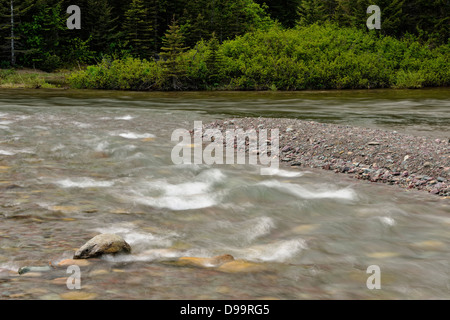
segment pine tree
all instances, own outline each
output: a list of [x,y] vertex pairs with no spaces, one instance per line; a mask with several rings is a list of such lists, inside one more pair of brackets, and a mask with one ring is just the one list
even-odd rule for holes
[[366,28],[366,24],[368,16],[367,13],[367,9],[369,5],[374,4],[371,0],[337,0],[337,5],[336,9],[335,20],[342,26],[351,26],[361,28]]
[[161,38],[159,34],[160,30],[166,30],[165,26],[166,25],[162,26],[164,21],[161,16],[162,10],[163,10],[161,0],[145,0],[145,5],[147,9],[149,14],[148,16],[149,22],[153,31],[152,30],[153,52],[156,53],[161,45]]
[[108,0],[87,0],[87,9],[85,13],[83,13],[83,18],[84,28],[88,29],[91,38],[90,45],[91,49],[97,52],[105,52],[111,47],[111,43],[115,41],[118,37],[117,26],[117,21],[118,17],[113,17],[113,8],[109,5]]
[[326,20],[327,16],[325,11],[326,9],[322,1],[312,0],[302,0],[297,8],[297,12],[299,17],[299,25],[305,26],[312,24],[316,22],[322,22]]
[[184,38],[182,33],[180,27],[174,18],[163,40],[163,45],[161,48],[162,52],[160,54],[164,61],[164,65],[165,75],[169,80],[171,89],[181,89],[181,80],[186,74],[186,64],[183,58],[183,53],[186,49],[184,46]]
[[403,5],[406,0],[379,0],[375,3],[381,8],[381,20],[382,24],[381,33],[389,35],[401,36],[402,32],[401,28],[402,20],[404,19],[403,14]]
[[210,51],[206,59],[206,64],[208,71],[208,79],[210,83],[214,84],[220,82],[221,78],[220,72],[222,69],[224,58],[220,50],[220,46],[219,42],[214,33],[213,33],[211,38],[208,44]]
[[446,0],[436,0],[432,1],[426,0],[416,0],[412,1],[405,1],[403,4],[403,30],[414,34],[418,34],[421,40],[425,40],[429,39],[435,45],[447,43],[450,36],[450,14],[450,1]]
[[125,13],[124,31],[126,40],[131,49],[133,54],[141,58],[147,58],[152,55],[153,36],[153,32],[148,9],[144,5],[143,0],[132,0],[129,9]]
[[303,0],[255,0],[255,2],[261,5],[266,4],[268,7],[267,11],[270,15],[272,19],[277,20],[285,27],[294,27],[298,20],[298,16],[296,10],[296,9],[300,4]]

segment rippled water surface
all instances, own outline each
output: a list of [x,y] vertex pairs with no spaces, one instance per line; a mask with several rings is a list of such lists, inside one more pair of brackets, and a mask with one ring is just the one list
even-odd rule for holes
[[[247,165],[174,165],[171,159],[173,129],[192,129],[194,121],[208,122],[232,116],[287,116],[320,121],[379,127],[446,138],[449,132],[450,97],[448,89],[413,91],[375,91],[295,93],[142,93],[83,91],[0,90],[0,299],[60,299],[78,297],[105,299],[245,299],[276,298],[281,299],[450,298],[450,215],[449,200],[417,191],[408,191],[392,186],[372,184],[324,171],[282,168],[271,176],[260,176],[258,167]],[[21,275],[13,274],[22,266],[42,266],[73,256],[74,250],[101,231],[121,234],[134,249],[131,255],[98,259],[82,269],[82,289],[75,293],[66,287],[66,269]],[[229,253],[242,262],[235,269],[187,266],[178,262],[178,257],[210,257]],[[381,272],[381,290],[369,290],[366,285],[369,275],[366,271],[370,265],[379,265]]]

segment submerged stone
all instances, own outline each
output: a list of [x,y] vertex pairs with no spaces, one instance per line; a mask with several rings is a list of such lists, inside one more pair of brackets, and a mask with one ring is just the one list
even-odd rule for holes
[[79,249],[75,253],[73,259],[86,259],[100,256],[104,254],[130,253],[131,249],[130,245],[120,236],[115,234],[101,234],[96,236],[90,240]]
[[26,267],[22,267],[18,270],[18,274],[23,275],[29,273],[35,273],[46,272],[52,270],[52,267],[48,266],[24,266]]
[[251,273],[256,272],[267,271],[267,268],[262,264],[247,261],[243,260],[235,260],[222,264],[217,270],[227,273]]
[[80,266],[87,266],[91,263],[90,262],[86,260],[82,260],[78,259],[77,260],[73,259],[65,259],[61,261],[56,265],[60,267],[66,266],[75,265],[82,267]]
[[234,257],[228,254],[217,256],[211,258],[197,257],[180,257],[178,261],[178,264],[183,265],[188,265],[200,267],[217,267],[227,262],[233,261]]
[[70,291],[72,292],[63,293],[59,295],[59,297],[65,300],[92,300],[96,298],[97,296],[97,294],[96,293],[92,293],[79,291]]

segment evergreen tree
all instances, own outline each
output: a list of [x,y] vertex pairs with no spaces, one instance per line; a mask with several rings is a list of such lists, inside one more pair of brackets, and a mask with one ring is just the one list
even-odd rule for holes
[[312,24],[316,22],[324,22],[327,18],[326,9],[323,1],[311,0],[304,0],[300,2],[300,3],[297,9],[298,14],[299,18],[299,25],[306,26]]
[[187,48],[184,47],[184,42],[183,35],[181,31],[180,27],[174,18],[163,40],[163,45],[161,48],[162,52],[160,54],[164,61],[164,74],[167,79],[169,79],[171,89],[181,89],[181,80],[186,74],[186,64],[183,58],[183,53]]
[[407,32],[419,35],[421,40],[425,40],[430,39],[434,45],[448,43],[450,35],[450,14],[450,1],[446,0],[416,0],[412,1],[405,1],[403,4],[403,18],[402,29]]
[[152,51],[155,53],[157,52],[161,45],[161,41],[160,30],[165,30],[164,20],[162,20],[161,14],[163,9],[162,4],[160,0],[145,0],[145,5],[148,11],[148,16],[149,22],[153,31],[152,33],[153,49]]
[[401,36],[403,32],[402,33],[401,25],[404,18],[403,7],[405,0],[379,0],[375,2],[381,8],[381,21],[382,25],[381,32],[384,34],[395,36]]
[[208,71],[208,78],[209,82],[213,84],[220,82],[221,78],[221,72],[223,65],[224,58],[220,50],[220,44],[214,33],[213,33],[211,38],[208,44],[210,50],[208,55],[206,59],[206,64]]
[[252,0],[199,0],[187,4],[179,21],[186,38],[186,42],[188,46],[193,47],[197,41],[202,39],[209,40],[214,31],[220,43],[228,39],[233,39],[236,35],[241,35],[247,32],[270,26],[273,22],[263,8]]
[[113,17],[113,8],[108,2],[108,0],[87,0],[87,8],[86,12],[83,12],[83,23],[85,28],[89,31],[90,39],[90,48],[97,52],[107,52],[111,46],[112,43],[118,38],[117,25],[118,17]]
[[367,9],[370,5],[375,4],[373,0],[337,0],[337,5],[336,9],[335,20],[342,26],[351,26],[361,28],[366,28],[366,23],[368,18]]
[[133,54],[141,58],[146,58],[151,57],[153,45],[153,32],[151,22],[149,18],[150,16],[147,9],[144,5],[143,0],[132,0],[129,9],[125,13],[124,31],[126,40],[131,49]]
[[303,0],[256,0],[255,2],[261,5],[266,4],[268,7],[267,11],[270,15],[272,19],[279,21],[284,27],[294,27],[298,20],[298,16],[296,10]]

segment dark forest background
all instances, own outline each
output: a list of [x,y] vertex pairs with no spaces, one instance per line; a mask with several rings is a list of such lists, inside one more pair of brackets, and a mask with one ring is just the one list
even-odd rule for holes
[[[37,69],[51,72],[59,69],[80,70],[69,79],[72,86],[82,88],[148,90],[157,89],[169,90],[194,89],[278,89],[293,90],[302,89],[399,87],[448,86],[450,81],[449,66],[450,48],[449,44],[450,0],[180,0],[0,0],[0,68],[20,67]],[[81,29],[69,30],[65,24],[69,15],[65,12],[71,4],[81,8]],[[367,8],[374,4],[381,8],[381,30],[369,30],[366,25],[368,17]]]
[[[257,29],[265,28],[276,22],[286,28],[328,21],[336,22],[339,26],[364,28],[368,15],[365,11],[370,4],[378,4],[382,10],[382,28],[379,33],[400,38],[407,34],[414,35],[421,41],[435,46],[448,42],[450,2],[446,0],[319,0],[176,0],[18,0],[0,0],[0,64],[5,67],[11,64],[11,2],[14,8],[14,25],[15,63],[22,66],[40,68],[50,70],[63,65],[93,63],[106,54],[120,56],[126,54],[141,58],[158,57],[166,33],[173,18],[177,20],[184,38],[183,45],[192,49],[200,39],[209,40],[214,34],[220,42]],[[66,8],[74,3],[81,8],[82,25],[80,30],[68,30],[66,26],[67,13]]]

